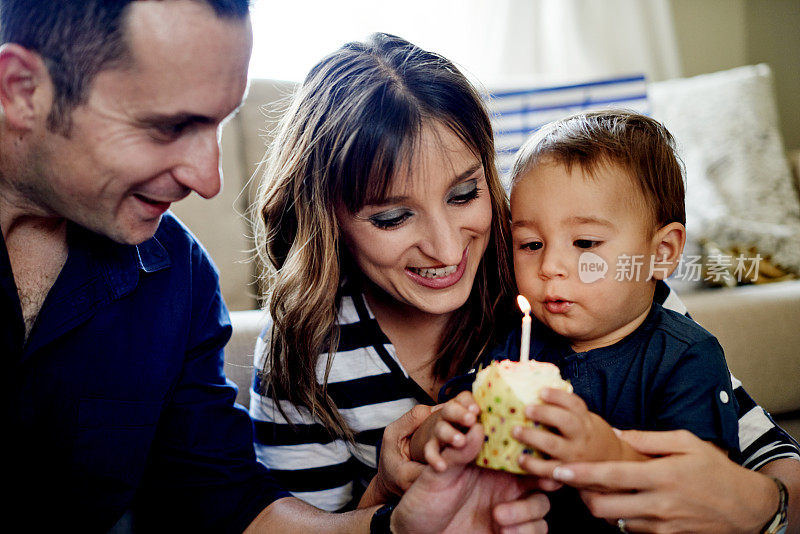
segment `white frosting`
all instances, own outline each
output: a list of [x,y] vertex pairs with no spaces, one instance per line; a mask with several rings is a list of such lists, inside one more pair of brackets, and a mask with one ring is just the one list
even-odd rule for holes
[[[572,391],[571,385],[566,381],[562,379],[558,367],[551,363],[530,360],[525,362],[517,361],[503,360],[499,362],[492,362],[491,367],[495,368],[499,376],[509,387],[517,398],[524,404],[536,403],[540,402],[539,396],[541,389],[548,387]],[[475,382],[475,387],[484,387],[483,382],[487,379],[489,367],[478,372]]]

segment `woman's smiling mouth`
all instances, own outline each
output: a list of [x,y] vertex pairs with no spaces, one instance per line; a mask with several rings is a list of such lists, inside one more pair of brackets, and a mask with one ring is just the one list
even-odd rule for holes
[[453,273],[457,270],[458,266],[456,264],[451,266],[444,267],[438,268],[419,268],[409,267],[409,271],[410,270],[423,277],[428,278],[440,278],[448,275]]
[[469,246],[463,252],[461,260],[458,265],[454,265],[435,267],[406,267],[405,272],[412,280],[421,285],[429,288],[438,289],[442,289],[447,288],[459,282],[464,274],[466,268]]

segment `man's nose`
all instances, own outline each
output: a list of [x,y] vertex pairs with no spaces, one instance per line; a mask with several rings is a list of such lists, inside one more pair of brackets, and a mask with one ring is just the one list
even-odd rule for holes
[[215,196],[220,192],[222,185],[222,176],[220,168],[220,150],[218,134],[216,128],[210,128],[198,133],[189,143],[182,157],[183,160],[174,171],[175,179],[183,186],[194,191],[203,198],[209,199]]

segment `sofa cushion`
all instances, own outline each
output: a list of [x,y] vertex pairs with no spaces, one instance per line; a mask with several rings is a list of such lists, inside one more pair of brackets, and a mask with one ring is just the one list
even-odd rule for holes
[[800,272],[800,203],[792,178],[779,129],[771,72],[767,65],[762,64],[688,78],[652,83],[647,90],[653,117],[663,122],[675,137],[686,166],[687,180],[687,229],[690,240],[711,240],[724,249],[755,246],[762,255],[768,255],[779,265]]

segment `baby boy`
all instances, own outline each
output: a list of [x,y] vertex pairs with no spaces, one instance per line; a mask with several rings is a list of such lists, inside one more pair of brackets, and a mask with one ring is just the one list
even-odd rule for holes
[[[552,389],[542,392],[543,405],[527,406],[527,417],[555,431],[516,428],[514,437],[548,457],[543,460],[524,454],[519,463],[531,473],[547,476],[558,462],[646,459],[615,434],[613,428],[649,430],[686,429],[734,454],[738,451],[738,424],[730,377],[720,345],[712,335],[685,316],[653,302],[656,289],[676,269],[686,240],[683,173],[670,133],[657,121],[636,113],[614,110],[575,115],[543,127],[520,149],[512,172],[511,193],[512,234],[515,276],[519,291],[531,304],[534,320],[529,358],[556,364],[574,388],[574,394]],[[452,408],[435,412],[412,439],[412,456],[424,456],[429,463],[441,467],[440,446],[453,445],[453,440],[440,438],[472,418]],[[552,494],[552,510],[548,522],[551,531],[602,530],[606,525],[594,522],[573,491]],[[520,337],[518,328],[484,360],[518,359]],[[475,412],[472,398],[463,393],[453,401],[467,413]]]

